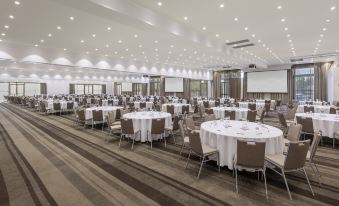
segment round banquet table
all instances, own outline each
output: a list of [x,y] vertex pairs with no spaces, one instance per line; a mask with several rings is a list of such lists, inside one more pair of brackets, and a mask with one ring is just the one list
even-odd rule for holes
[[[239,102],[239,108],[243,108],[248,109],[248,106],[249,102]],[[265,103],[255,103],[256,105],[256,110],[263,109],[265,107]]]
[[[170,113],[162,112],[148,111],[144,111],[142,112],[134,112],[125,114],[123,117],[124,118],[132,119],[133,120],[133,124],[134,130],[135,132],[139,130],[141,131],[141,142],[146,142],[147,140],[147,131],[151,131],[152,123],[152,119],[165,118],[165,127],[170,127],[172,124],[172,118]],[[135,140],[138,141],[140,140],[140,136],[136,134]],[[153,140],[157,138],[152,137]]]
[[108,100],[102,100],[102,106],[108,106]]
[[174,107],[174,113],[177,114],[182,114],[182,106],[187,106],[185,105],[189,106],[189,111],[191,111],[191,105],[189,104],[171,103],[173,104],[162,104],[162,110],[163,112],[167,112],[167,105],[173,105]]
[[[316,105],[312,106],[314,107],[314,112],[317,113],[330,113],[330,110],[331,106],[323,106]],[[304,113],[304,107],[306,106],[310,106],[308,105],[298,105],[297,110],[298,113]]]
[[[201,124],[200,135],[202,143],[218,149],[220,154],[220,166],[226,166],[230,169],[233,169],[233,159],[236,152],[237,144],[237,140],[239,139],[247,141],[258,141],[262,142],[265,141],[266,143],[265,153],[270,155],[279,154],[283,153],[284,146],[283,137],[283,133],[280,129],[270,126],[264,124],[260,125],[256,123],[240,121],[224,120],[217,120],[213,121],[205,122]],[[246,123],[247,127],[248,128],[244,129],[243,128]]]
[[103,110],[103,119],[104,117],[103,121],[106,119],[104,118],[108,116],[108,112],[112,112],[111,111],[115,113],[117,109],[123,109],[123,107],[111,106],[103,106],[101,107],[96,107],[86,108],[85,112],[85,116],[86,120],[92,119],[93,117],[93,115],[92,111],[95,110]]
[[[209,105],[210,107],[214,107],[215,105],[215,100],[209,100],[208,99]],[[206,101],[207,101],[207,100],[203,100],[205,101],[202,100],[198,101],[199,106],[200,105],[203,105],[203,102]]]
[[334,137],[334,133],[337,132],[339,132],[339,115],[333,114],[329,114],[309,113],[296,113],[295,117],[296,116],[300,116],[299,117],[305,118],[309,117],[312,118],[313,125],[313,129],[315,130],[319,130],[322,132],[322,136],[326,136],[332,138]]
[[247,114],[249,109],[242,108],[230,107],[212,107],[214,114],[217,119],[223,119],[225,116],[225,111],[235,111],[235,118],[236,120],[247,119]]

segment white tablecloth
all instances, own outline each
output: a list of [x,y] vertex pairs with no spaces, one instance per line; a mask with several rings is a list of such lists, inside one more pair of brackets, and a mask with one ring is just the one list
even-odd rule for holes
[[[254,104],[254,101],[253,103],[251,102],[239,102],[239,108],[244,108],[248,109],[248,104],[250,103]],[[265,103],[255,103],[256,105],[256,110],[263,109],[265,107]]]
[[221,119],[225,117],[225,111],[235,111],[235,118],[236,120],[247,119],[247,117],[248,109],[243,108],[229,107],[212,107],[214,114],[215,115],[217,119]]
[[[171,114],[163,112],[146,111],[144,112],[135,112],[124,114],[123,118],[133,119],[133,123],[134,131],[136,131],[140,130],[141,132],[141,142],[143,142],[147,141],[147,131],[151,132],[152,123],[152,119],[163,118],[165,118],[165,127],[168,127],[172,125],[172,119]],[[139,135],[137,135],[135,140],[139,141],[140,140]],[[153,139],[155,139],[154,136]]]
[[[317,105],[313,106],[314,108],[314,112],[317,113],[330,113],[330,110],[331,106],[318,106]],[[298,113],[304,113],[304,107],[309,105],[298,105],[297,110]]]
[[[256,99],[256,103],[261,103],[265,104],[265,101],[267,100],[263,99]],[[271,105],[270,108],[273,109],[276,103],[276,101],[274,100],[270,100]]]
[[108,100],[102,100],[102,106],[108,106]]
[[172,104],[162,104],[162,110],[163,112],[167,112],[167,105],[173,105],[174,107],[174,113],[177,114],[182,114],[182,106],[186,105],[189,106],[189,111],[193,110],[191,109],[191,105],[189,104],[182,104],[178,103],[174,103]]
[[[146,107],[147,109],[152,108],[153,104],[153,102],[146,102]],[[134,106],[136,109],[140,109],[140,102],[134,102]]]
[[108,112],[112,112],[110,111],[116,112],[117,109],[123,109],[123,107],[111,106],[104,106],[100,107],[95,107],[87,108],[85,112],[85,116],[86,120],[88,120],[93,118],[93,114],[92,111],[95,110],[103,110],[103,119],[104,117],[103,121],[108,116]]
[[[236,153],[237,143],[237,139],[240,139],[250,141],[265,141],[266,143],[265,154],[282,154],[284,147],[283,136],[283,132],[279,129],[266,125],[260,125],[260,126],[256,123],[237,121],[228,121],[228,124],[232,127],[225,128],[226,121],[220,120],[211,121],[201,124],[200,134],[202,142],[203,143],[218,149],[220,154],[220,166],[227,166],[229,169],[233,169],[233,158]],[[248,130],[242,130],[243,124],[247,124]],[[255,130],[257,126],[258,130]]]
[[314,106],[315,105],[316,105],[320,106],[324,103],[320,101],[312,101],[314,102],[310,101],[299,101],[299,105],[306,105],[306,102],[312,102]]
[[330,114],[308,113],[296,113],[296,116],[305,117],[311,117],[313,121],[313,129],[315,130],[319,130],[321,131],[323,136],[327,136],[328,137],[333,138],[335,132],[339,132],[339,116],[334,114]]

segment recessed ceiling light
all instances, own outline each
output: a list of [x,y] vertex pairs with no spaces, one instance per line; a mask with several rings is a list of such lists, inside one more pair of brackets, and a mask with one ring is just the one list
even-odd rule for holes
[[330,19],[328,19],[324,20],[328,23],[330,22]]
[[72,16],[70,16],[69,19],[73,21],[75,18]]
[[283,18],[282,17],[281,22],[285,22],[287,20]]
[[142,48],[142,45],[138,45],[139,48]]
[[330,8],[332,11],[336,9],[336,8],[337,7],[333,6]]
[[6,34],[5,33],[1,33],[2,36],[6,36]]
[[14,1],[15,6],[16,5],[20,5],[21,3],[18,1]]
[[321,29],[324,31],[325,31],[328,29],[326,28]]
[[114,54],[118,54],[117,50],[116,52],[115,50]]
[[184,20],[187,21],[188,19],[187,15],[186,17],[185,15]]
[[111,29],[111,27],[107,27],[107,30],[110,31]]
[[204,26],[203,25],[202,30],[206,30],[206,27]]
[[109,44],[104,45],[107,47],[105,48],[109,48]]
[[79,41],[82,43],[84,43],[84,40]]
[[292,40],[290,39],[287,41],[292,42]]
[[321,42],[323,40],[319,39],[318,42]]
[[119,42],[121,45],[122,41],[123,40],[118,40],[118,44]]
[[4,28],[8,29],[10,27],[7,25],[5,25]]
[[158,42],[158,40],[156,40],[153,42],[157,44]]
[[258,40],[258,43],[262,42],[260,41],[262,40]]
[[44,40],[42,39],[39,41],[42,43],[44,43]]
[[56,27],[58,28],[56,29],[61,30],[61,27],[59,26]]
[[287,34],[288,39],[290,37],[292,36],[289,34]]
[[175,45],[170,45],[171,48],[175,47],[173,46]]
[[130,49],[126,48],[125,51],[128,51]]
[[95,38],[96,36],[96,34],[92,34],[92,37]]
[[277,7],[278,10],[282,9],[282,7],[283,6],[279,5]]
[[138,35],[136,34],[134,34],[134,38],[138,38]]
[[286,31],[288,31],[288,28],[286,27],[283,29]]
[[98,51],[100,49],[96,48],[95,47],[95,51]]
[[9,15],[10,20],[11,19],[14,19],[14,16],[13,15]]
[[37,47],[40,45],[36,44],[33,46]]
[[65,51],[67,51],[67,48],[62,49]]
[[248,29],[248,27],[245,27],[244,30],[247,31]]
[[238,21],[238,18],[236,17],[235,16],[234,21]]
[[50,33],[49,32],[48,37],[52,37],[52,34]]
[[256,35],[254,34],[251,35],[254,39]]
[[162,6],[162,2],[158,2],[157,4],[158,6]]
[[220,8],[224,8],[224,4],[220,4],[219,8],[220,6]]
[[220,35],[218,34],[214,35],[218,38]]
[[0,43],[1,42],[4,40],[0,39]]
[[320,34],[320,37],[323,38],[325,36],[322,34]]

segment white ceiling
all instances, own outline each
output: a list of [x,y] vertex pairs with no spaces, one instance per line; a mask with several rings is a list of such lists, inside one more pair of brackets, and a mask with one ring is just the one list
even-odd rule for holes
[[[338,52],[339,48],[339,4],[337,0],[234,0],[63,0],[19,0],[20,5],[16,5],[13,0],[0,0],[0,34],[5,33],[5,36],[0,36],[0,44],[26,46],[36,50],[40,49],[52,49],[59,52],[84,54],[94,56],[103,56],[114,59],[126,59],[131,61],[173,66],[192,69],[215,68],[224,65],[230,65],[237,68],[244,68],[252,62],[265,68],[269,65],[286,64],[291,57],[334,52]],[[236,41],[248,38],[256,46],[236,50],[225,46],[225,41]],[[14,19],[9,19],[10,15],[14,15]],[[160,1],[163,6],[157,6]],[[337,7],[333,11],[330,7]],[[281,9],[276,8],[281,5]],[[69,19],[74,16],[74,20]],[[233,20],[238,17],[238,21]],[[206,26],[206,30],[201,29]]]

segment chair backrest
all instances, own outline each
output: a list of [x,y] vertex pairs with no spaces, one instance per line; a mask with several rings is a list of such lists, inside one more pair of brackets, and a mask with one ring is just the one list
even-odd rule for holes
[[265,104],[271,104],[271,100],[265,100]]
[[146,102],[140,102],[140,108],[146,108]]
[[237,150],[236,165],[243,167],[250,168],[262,168],[264,167],[265,157],[265,150],[266,142],[255,142],[249,141],[237,140]]
[[231,121],[232,120],[236,120],[235,119],[236,114],[235,111],[231,110],[233,111],[225,110],[225,117],[229,117]]
[[61,106],[60,103],[53,103],[53,110],[61,110]]
[[165,129],[165,119],[163,118],[160,119],[160,118],[156,119],[152,119],[151,134],[163,134]]
[[304,167],[307,153],[309,149],[310,144],[310,140],[306,140],[306,141],[293,142],[289,143],[289,145],[287,153],[284,164],[283,166],[285,170],[292,170],[299,169],[303,167]]
[[209,114],[214,114],[213,111],[214,110],[210,108],[206,108],[205,111],[205,113],[211,115]]
[[309,158],[311,162],[312,162],[315,155],[316,151],[321,139],[321,132],[317,130],[315,130],[314,133],[314,135],[311,146],[310,147],[310,156]]
[[123,118],[120,120],[121,124],[121,130],[122,134],[134,134],[133,120],[131,119]]
[[205,108],[209,108],[209,101],[203,101],[203,104]]
[[115,113],[113,111],[109,111],[111,112],[108,112],[107,121],[107,123],[109,126],[113,124],[111,123],[113,123],[116,121],[115,117]]
[[211,121],[216,120],[216,118],[214,114],[207,114],[209,115],[205,116],[205,121]]
[[46,112],[47,111],[45,103],[41,101],[40,104],[40,108],[42,112]]
[[279,121],[282,127],[287,128],[287,123],[285,117],[283,113],[279,112],[278,115]]
[[176,115],[173,119],[173,131],[175,131],[179,129],[179,127],[178,123],[181,119],[181,117],[177,116]]
[[[270,108],[271,104],[269,103],[265,103],[265,104],[264,108],[266,112],[270,110]],[[266,100],[264,101],[266,102]]]
[[238,107],[239,107],[240,103],[239,105],[239,102],[235,102],[235,106]]
[[255,110],[249,110],[247,114],[247,120],[250,122],[255,122],[256,120],[257,111]]
[[203,155],[203,151],[200,137],[200,133],[196,131],[195,132],[194,130],[189,132],[189,140],[192,151],[199,155]]
[[81,121],[85,121],[85,110],[76,110],[78,119]]
[[183,105],[182,108],[182,114],[189,114],[189,105]]
[[302,125],[300,124],[291,124],[288,129],[288,132],[286,138],[290,141],[292,142],[299,141],[300,136],[302,129]]
[[186,128],[189,130],[195,130],[195,124],[193,118],[186,118],[185,120]]
[[95,104],[95,99],[93,98],[91,98],[91,104]]
[[169,113],[173,115],[174,115],[174,105],[167,105],[166,110],[167,108],[167,113]]
[[67,109],[70,110],[74,108],[74,102],[67,102]]
[[314,113],[314,106],[304,106],[304,112],[306,113],[310,112]]
[[215,101],[215,107],[221,106],[220,105],[220,99],[219,101]]
[[332,107],[330,107],[330,114],[336,114],[337,110],[336,108]]
[[103,121],[103,111],[101,110],[92,110],[93,117],[93,121]]
[[254,103],[249,103],[248,105],[248,109],[252,110],[256,110],[256,104]]
[[306,133],[310,133],[313,134],[314,132],[313,125],[313,121],[311,117],[305,117],[307,118],[302,118],[302,131]]

